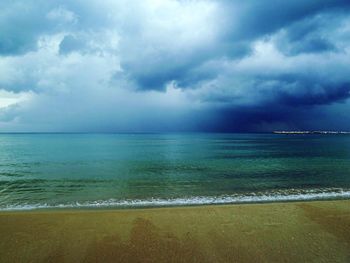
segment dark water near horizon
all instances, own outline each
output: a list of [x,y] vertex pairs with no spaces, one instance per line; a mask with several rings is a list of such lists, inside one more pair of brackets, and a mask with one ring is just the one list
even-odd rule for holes
[[121,207],[224,203],[259,202],[293,200],[326,199],[335,199],[350,198],[350,135],[288,135],[266,134],[210,134],[200,133],[178,134],[0,134],[0,210],[25,209],[55,207]]

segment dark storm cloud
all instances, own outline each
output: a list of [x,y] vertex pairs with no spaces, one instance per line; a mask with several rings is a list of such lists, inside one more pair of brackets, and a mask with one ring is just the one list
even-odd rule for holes
[[26,52],[36,47],[36,38],[39,33],[45,30],[46,26],[45,24],[41,23],[43,15],[45,17],[45,9],[41,10],[32,5],[26,5],[25,2],[17,1],[1,1],[0,6],[1,13],[0,18],[0,54],[8,55],[22,53]]
[[314,53],[330,51],[339,51],[336,46],[336,41],[332,32],[341,26],[339,22],[347,16],[342,11],[337,13],[333,13],[319,14],[310,18],[310,16],[300,21],[294,23],[286,28],[277,41],[278,48],[287,55],[296,55],[302,53]]
[[[301,91],[296,94],[289,94],[286,92],[282,92],[278,94],[277,98],[279,102],[287,105],[291,105],[295,107],[298,107],[306,105],[319,105],[330,104],[335,102],[344,101],[350,97],[350,82],[346,83],[338,83],[331,86],[324,85],[322,86],[317,86],[315,90],[305,88],[305,91]],[[313,83],[309,85],[314,85]]]
[[[288,107],[282,107],[279,105],[275,105],[273,111],[269,105],[263,105],[265,106],[253,107],[245,107],[221,109],[216,112],[217,117],[216,117],[214,122],[209,131],[236,132],[263,131],[271,131],[271,129],[286,129],[295,128],[294,123],[296,116],[302,112],[301,110],[292,110]],[[283,124],[286,118],[289,120],[288,124]]]
[[5,0],[0,2],[0,55],[14,55],[23,54],[37,49],[37,42],[40,36],[44,34],[51,34],[58,30],[67,29],[74,18],[70,16],[73,15],[60,6],[60,1],[47,1],[39,0],[37,1]]
[[350,95],[350,82],[340,82],[342,81],[334,82],[323,78],[319,79],[313,76],[309,76],[302,74],[282,74],[278,76],[272,76],[256,77],[254,85],[257,89],[264,90],[264,85],[269,85],[269,90],[265,90],[264,96],[265,98],[264,102],[279,104],[297,107],[330,104],[334,102],[338,102],[345,101]]
[[314,0],[306,1],[302,0],[288,1],[271,0],[265,1],[254,0],[252,1],[225,1],[228,8],[226,9],[228,14],[231,13],[233,17],[237,16],[240,24],[232,27],[237,29],[231,32],[232,37],[247,38],[255,38],[266,34],[270,34],[279,29],[287,26],[295,22],[303,19],[307,17],[311,17],[320,13],[332,11],[336,13],[345,12],[349,9],[350,5],[349,1],[343,0]]
[[93,130],[103,126],[108,130],[153,130],[255,131],[284,128],[289,129],[323,127],[328,123],[334,125],[333,117],[341,112],[349,112],[348,101],[350,94],[350,2],[337,0],[283,1],[272,0],[230,1],[226,0],[210,1],[152,1],[111,1],[28,1],[0,1],[0,93],[12,98],[0,97],[0,125],[8,127],[48,127],[64,130],[74,129]]
[[[278,45],[285,54],[292,55],[337,50],[332,39],[328,39],[328,35],[339,26],[339,16],[346,17],[350,7],[349,1],[333,1],[329,0],[319,1],[275,1],[222,1],[223,6],[218,12],[218,20],[221,28],[213,46],[209,46],[205,49],[198,48],[195,52],[186,53],[186,50],[179,49],[173,54],[167,50],[163,50],[157,39],[153,39],[149,42],[135,41],[132,44],[141,57],[145,56],[144,60],[139,60],[139,55],[132,58],[121,56],[122,64],[136,81],[141,90],[149,89],[164,90],[167,82],[174,81],[181,83],[183,87],[191,86],[197,81],[208,78],[204,73],[198,74],[193,78],[192,73],[198,67],[210,60],[222,57],[233,59],[240,59],[251,54],[252,43],[257,39],[271,36],[280,30],[285,30],[285,36],[280,39]],[[160,52],[147,54],[147,48],[151,48]],[[169,35],[175,43],[178,41],[177,36]]]

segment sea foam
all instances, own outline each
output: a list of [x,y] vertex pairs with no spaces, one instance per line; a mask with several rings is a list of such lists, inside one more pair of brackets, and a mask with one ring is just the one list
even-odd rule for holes
[[50,204],[46,203],[28,204],[28,203],[8,205],[0,207],[0,211],[30,210],[39,209],[52,209],[75,208],[126,208],[149,207],[186,206],[195,205],[226,204],[255,203],[273,202],[294,201],[321,200],[346,199],[350,199],[350,189],[334,188],[327,188],[323,189],[312,189],[304,190],[294,189],[258,192],[253,192],[219,196],[197,196],[166,199],[159,198],[141,199],[131,199],[119,200],[115,199],[78,202],[76,202],[61,204]]

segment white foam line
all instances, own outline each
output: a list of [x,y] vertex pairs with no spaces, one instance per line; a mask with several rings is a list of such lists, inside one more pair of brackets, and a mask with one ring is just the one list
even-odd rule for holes
[[272,202],[285,201],[319,200],[330,199],[346,199],[350,198],[350,190],[337,190],[338,191],[330,192],[315,192],[318,190],[310,190],[304,193],[288,194],[260,194],[238,195],[211,197],[205,197],[203,196],[186,198],[160,199],[155,198],[142,200],[143,199],[129,200],[118,200],[114,199],[85,202],[79,202],[64,204],[53,205],[45,204],[32,204],[10,205],[0,208],[0,211],[10,211],[23,210],[44,209],[67,208],[95,208],[118,207],[155,207],[170,206],[193,205],[223,204],[246,203]]

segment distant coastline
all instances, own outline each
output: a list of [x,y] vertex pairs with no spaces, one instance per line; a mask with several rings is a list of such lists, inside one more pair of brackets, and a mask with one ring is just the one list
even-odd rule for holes
[[274,134],[350,134],[350,132],[348,131],[273,131]]

